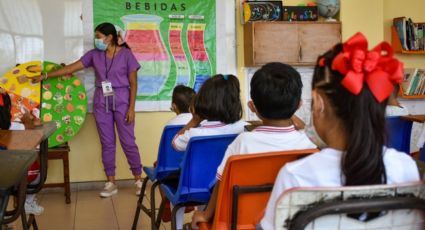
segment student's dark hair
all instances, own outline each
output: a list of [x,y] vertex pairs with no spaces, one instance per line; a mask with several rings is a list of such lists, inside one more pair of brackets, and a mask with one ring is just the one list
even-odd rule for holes
[[269,63],[263,66],[258,70],[254,74],[250,84],[251,88],[250,93],[251,98],[258,112],[262,117],[273,120],[288,119],[293,116],[300,103],[303,84],[302,83],[300,75],[294,68],[286,64],[276,62],[274,63]]
[[3,106],[0,106],[0,130],[7,130],[10,128],[11,122],[11,100],[8,94],[6,93],[2,94],[0,94],[0,98],[1,96],[3,99]]
[[95,31],[97,31],[101,33],[106,36],[111,35],[112,35],[112,43],[113,41],[114,45],[118,45],[122,47],[126,47],[126,48],[130,49],[128,45],[124,42],[123,44],[119,45],[118,42],[118,35],[117,31],[115,27],[112,23],[105,22],[100,24],[95,28]]
[[240,97],[240,87],[238,79],[233,75],[227,75],[217,74],[204,82],[194,100],[194,109],[196,113],[201,119],[205,119],[211,121],[220,121],[227,124],[233,123],[240,120],[242,116],[242,107]]
[[188,113],[189,111],[189,107],[192,99],[195,94],[195,92],[192,88],[182,85],[177,85],[174,89],[172,95],[172,103],[174,103],[177,107],[181,113]]
[[385,184],[387,179],[383,159],[383,148],[386,140],[385,123],[385,108],[387,103],[387,99],[381,103],[378,102],[370,90],[367,84],[363,83],[363,88],[359,94],[355,95],[349,92],[340,82],[345,76],[331,68],[333,59],[342,51],[342,44],[338,44],[330,51],[318,58],[312,82],[312,88],[324,93],[327,97],[332,108],[336,116],[342,121],[347,138],[346,143],[346,147],[341,159],[341,170],[345,179],[345,185],[358,185]]

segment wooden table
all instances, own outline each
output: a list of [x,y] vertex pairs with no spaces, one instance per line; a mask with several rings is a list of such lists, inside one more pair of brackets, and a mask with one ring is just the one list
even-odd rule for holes
[[425,121],[425,114],[416,114],[418,115],[413,115],[401,116],[401,119],[407,120],[415,122],[424,123]]
[[[21,180],[21,185],[16,193],[18,202],[18,205],[15,210],[6,214],[2,219],[2,223],[9,223],[14,221],[19,216],[13,215],[19,213],[25,216],[24,204],[25,196],[26,193],[34,194],[41,190],[47,176],[47,160],[48,142],[48,138],[56,129],[56,123],[50,122],[31,130],[0,130],[0,146],[4,146],[9,150],[28,150],[35,151],[38,145],[40,145],[39,155],[40,165],[40,179],[39,183],[26,186],[21,186],[26,183],[26,178]],[[23,225],[23,229],[27,229],[28,227],[26,220],[22,220]],[[30,164],[23,168],[25,174]],[[3,194],[1,194],[0,200],[4,199]],[[19,184],[19,180],[17,180],[15,184]],[[35,154],[34,159],[31,163],[37,158]],[[6,151],[2,151],[0,154],[1,155]],[[3,212],[4,213],[6,207],[4,207]]]

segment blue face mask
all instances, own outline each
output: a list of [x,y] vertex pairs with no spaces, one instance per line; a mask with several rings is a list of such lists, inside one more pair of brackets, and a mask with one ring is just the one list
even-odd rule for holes
[[96,38],[94,41],[95,45],[96,48],[100,50],[105,51],[107,49],[107,45],[104,43],[104,39],[100,39]]

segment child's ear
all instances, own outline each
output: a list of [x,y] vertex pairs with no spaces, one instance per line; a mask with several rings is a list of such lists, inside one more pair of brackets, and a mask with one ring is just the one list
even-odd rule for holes
[[256,113],[257,113],[256,107],[255,106],[252,100],[251,100],[246,104],[248,104],[248,108],[249,108],[251,112]]
[[312,113],[313,111],[316,115],[322,113],[324,110],[324,103],[321,95],[315,90],[313,90],[312,93]]

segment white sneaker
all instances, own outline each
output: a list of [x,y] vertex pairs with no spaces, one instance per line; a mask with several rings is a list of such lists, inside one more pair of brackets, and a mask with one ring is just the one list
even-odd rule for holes
[[113,195],[117,194],[118,192],[117,186],[113,183],[111,182],[107,182],[106,184],[105,182],[105,187],[103,189],[100,193],[100,196],[103,198],[111,197]]
[[142,185],[142,181],[140,180],[138,180],[134,183],[136,187],[136,195],[139,196],[141,192]]
[[44,208],[38,204],[36,200],[35,199],[31,202],[28,202],[26,201],[24,206],[26,214],[40,215],[41,214],[44,212]]

